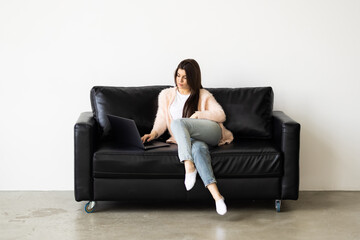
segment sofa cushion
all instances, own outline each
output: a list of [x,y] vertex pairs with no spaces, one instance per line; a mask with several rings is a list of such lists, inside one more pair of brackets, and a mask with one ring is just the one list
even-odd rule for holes
[[[93,175],[97,178],[166,178],[184,178],[184,165],[180,163],[177,154],[177,145],[173,144],[169,147],[165,148],[161,148],[144,151],[139,149],[126,147],[120,147],[111,142],[104,142],[94,154],[93,165]],[[269,140],[260,140],[250,141],[243,141],[210,149],[214,173],[217,178],[260,177],[277,177],[282,175],[282,158],[281,154]]]
[[[258,138],[267,139],[271,138],[272,131],[273,92],[271,87],[256,87],[252,88],[207,88],[214,96],[223,108],[226,114],[226,121],[224,124],[234,135],[235,139],[254,138]],[[110,124],[106,116],[108,114],[129,118],[135,121],[141,135],[151,131],[156,114],[158,104],[157,103],[158,95],[160,91],[171,86],[155,86],[133,87],[110,87],[94,86],[91,91],[91,101],[93,113],[95,118],[100,125],[102,131],[106,136],[110,131]]]
[[227,178],[238,177],[279,177],[283,175],[282,158],[281,152],[270,140],[245,140],[247,141],[234,142],[234,143],[216,148],[211,151],[212,163],[214,172],[219,177]]
[[234,135],[235,139],[250,138],[255,138],[270,139],[272,135],[272,121],[273,99],[273,92],[271,87],[255,87],[251,88],[210,88],[206,89],[209,90],[223,108],[226,114],[226,121],[224,124]]
[[131,119],[133,119],[135,122],[141,135],[142,135],[151,131],[156,114],[158,103],[157,104],[158,95],[161,90],[171,86],[154,86],[132,87],[114,87],[94,86],[91,91],[91,100],[92,110],[95,118],[99,124],[104,135],[108,135],[111,127],[106,115],[109,114]]

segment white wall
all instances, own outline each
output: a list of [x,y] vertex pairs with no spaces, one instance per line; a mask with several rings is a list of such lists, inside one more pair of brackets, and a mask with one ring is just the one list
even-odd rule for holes
[[172,74],[177,64],[184,58],[196,58],[202,69],[204,87],[219,87],[272,86],[275,94],[275,109],[282,110],[302,124],[301,139],[301,190],[360,190],[360,153],[358,145],[360,114],[357,106],[360,102],[360,1],[354,0],[285,0],[269,1],[265,0],[201,1],[187,0],[183,1],[153,0],[94,1],[84,0],[51,1],[43,0],[0,1],[0,139],[0,190],[73,190],[73,126],[81,112],[90,111],[89,90],[95,85],[136,86],[159,84],[173,84]]

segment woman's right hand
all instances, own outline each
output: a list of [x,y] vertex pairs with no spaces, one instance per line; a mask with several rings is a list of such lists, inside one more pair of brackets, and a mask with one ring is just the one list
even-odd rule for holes
[[141,139],[143,143],[152,141],[153,140],[157,137],[157,133],[154,131],[149,134],[145,134],[142,138],[141,136]]

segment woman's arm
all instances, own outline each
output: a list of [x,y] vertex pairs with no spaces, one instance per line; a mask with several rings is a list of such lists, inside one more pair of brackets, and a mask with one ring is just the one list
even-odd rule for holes
[[221,123],[225,122],[226,118],[225,112],[223,110],[221,106],[216,100],[210,92],[208,95],[206,95],[203,102],[200,102],[200,110],[195,112],[190,118],[206,119]]
[[165,90],[161,91],[158,97],[158,108],[152,131],[150,132],[152,133],[156,133],[155,139],[161,136],[166,130],[167,129],[166,118],[166,99]]

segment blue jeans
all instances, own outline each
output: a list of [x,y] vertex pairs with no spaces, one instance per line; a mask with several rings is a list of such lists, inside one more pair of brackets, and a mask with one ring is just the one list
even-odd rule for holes
[[205,187],[212,183],[216,183],[216,180],[213,171],[211,163],[211,159],[209,150],[208,145],[212,146],[216,146],[219,142],[221,138],[221,129],[218,123],[210,120],[200,119],[181,118],[172,121],[171,126],[171,130],[178,145],[178,155],[181,162],[185,160],[189,160],[193,162],[205,186]]

